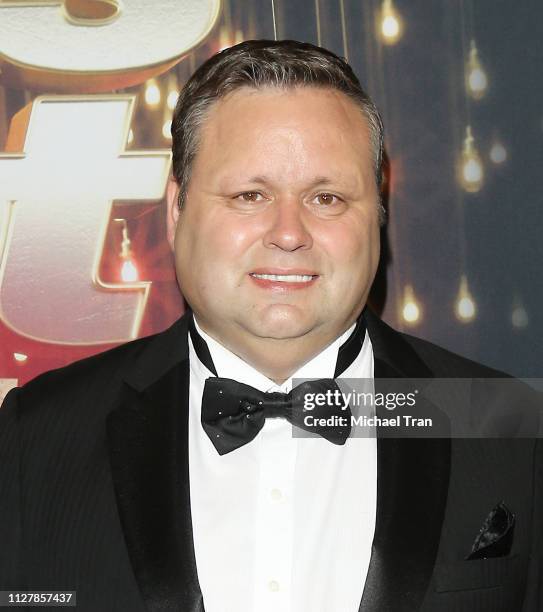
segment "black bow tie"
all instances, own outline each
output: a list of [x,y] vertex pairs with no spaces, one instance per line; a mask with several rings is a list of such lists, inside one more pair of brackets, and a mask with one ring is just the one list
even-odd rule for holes
[[[289,393],[272,392],[266,393],[234,380],[218,377],[207,344],[198,333],[191,317],[188,323],[193,345],[199,360],[216,376],[206,379],[202,400],[201,423],[220,456],[242,446],[253,440],[263,427],[266,418],[282,417],[303,430],[317,434],[335,444],[344,444],[351,431],[351,409],[343,404],[340,390],[334,379],[324,379],[309,381],[300,384]],[[359,354],[365,335],[365,324],[361,315],[351,336],[339,349],[334,378],[343,373]],[[315,402],[317,396],[325,399],[320,402]]]
[[[282,417],[303,430],[317,434],[338,445],[344,444],[351,430],[351,410],[343,405],[338,384],[332,379],[325,379],[303,382],[289,393],[274,392],[266,393],[228,378],[213,377],[206,380],[203,394],[201,420],[204,429],[221,456],[253,440],[263,427],[266,418]],[[323,399],[329,398],[321,407],[314,402],[315,394],[322,394]],[[310,401],[311,410],[305,407],[306,397]]]

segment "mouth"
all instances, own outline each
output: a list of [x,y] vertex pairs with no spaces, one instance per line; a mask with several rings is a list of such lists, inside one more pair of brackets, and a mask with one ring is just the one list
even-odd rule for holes
[[248,274],[252,280],[259,286],[263,288],[278,289],[297,289],[311,286],[320,275],[304,270],[295,270],[293,271],[255,271]]
[[288,275],[266,274],[261,274],[251,273],[252,277],[257,279],[274,281],[279,282],[310,282],[316,276],[310,275]]

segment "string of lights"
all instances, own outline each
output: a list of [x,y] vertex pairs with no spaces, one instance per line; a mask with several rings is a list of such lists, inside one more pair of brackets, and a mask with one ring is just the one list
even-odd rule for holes
[[[405,29],[405,21],[392,0],[383,0],[378,8],[374,10],[375,32],[375,37],[379,45],[378,53],[382,74],[387,74],[387,63],[393,60],[393,49],[402,39]],[[420,300],[417,296],[412,279],[410,258],[406,258],[393,269],[394,274],[397,318],[397,324],[400,329],[416,326],[421,322],[423,314],[423,308]],[[388,103],[391,82],[387,79],[382,79],[380,86],[384,93],[383,110],[389,133],[393,133],[395,127],[390,125],[395,121],[395,115]],[[400,238],[399,233],[396,228],[401,222],[400,218],[403,213],[398,206],[395,210],[395,217],[389,225],[389,233],[393,243],[398,246]],[[400,196],[398,192],[398,184],[392,175],[392,184],[388,185],[388,193],[392,201]],[[395,152],[391,150],[388,152],[391,158],[391,166],[394,166]],[[395,168],[390,168],[392,174]]]

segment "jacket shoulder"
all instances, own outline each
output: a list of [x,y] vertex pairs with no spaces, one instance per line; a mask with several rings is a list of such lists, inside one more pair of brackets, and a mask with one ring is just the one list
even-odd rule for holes
[[97,413],[106,413],[119,395],[125,379],[137,377],[140,372],[142,376],[153,368],[166,367],[173,352],[177,353],[176,358],[183,358],[186,347],[179,341],[185,328],[182,317],[167,329],[159,333],[137,339],[67,365],[41,374],[17,389],[17,393],[20,415],[27,415],[37,410],[41,412],[48,409],[75,412],[90,408]]
[[[428,341],[406,334],[402,334],[403,339],[427,366],[435,379],[459,379],[459,385],[455,387],[445,386],[438,386],[439,392],[435,397],[450,415],[457,415],[461,424],[463,410],[461,397],[469,398],[469,405],[465,405],[464,410],[468,410],[477,423],[484,424],[485,437],[526,438],[533,438],[538,436],[543,424],[542,395],[525,381],[516,378],[507,373],[489,367],[445,349]],[[455,396],[460,403],[450,404],[450,398]]]
[[424,339],[396,330],[379,317],[370,307],[364,311],[368,330],[374,350],[374,355],[392,364],[394,368],[406,376],[414,378],[426,377],[445,378],[509,378],[509,375],[474,361],[455,353]]
[[408,334],[399,332],[402,338],[419,356],[426,364],[433,373],[436,378],[446,378],[450,377],[467,378],[511,378],[511,375],[465,357],[424,339]]

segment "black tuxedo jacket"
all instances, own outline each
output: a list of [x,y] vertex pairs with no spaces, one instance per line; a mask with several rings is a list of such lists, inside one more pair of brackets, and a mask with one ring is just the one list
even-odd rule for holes
[[[186,315],[161,334],[140,339],[41,376],[9,393],[0,411],[0,590],[77,590],[77,610],[83,612],[204,611],[204,603],[199,586],[194,553],[189,495],[187,430],[189,374]],[[359,610],[366,612],[513,612],[543,611],[541,579],[543,535],[543,456],[541,444],[535,439],[458,440],[440,439],[379,439],[377,519],[371,561]],[[366,321],[375,356],[375,377],[486,377],[498,374],[419,339],[395,332],[366,309]],[[486,517],[500,501],[516,516],[511,548],[494,558],[465,560]]]

